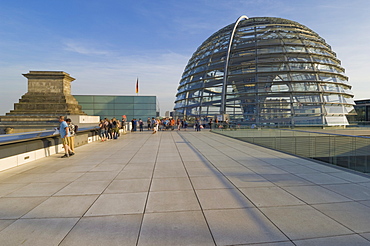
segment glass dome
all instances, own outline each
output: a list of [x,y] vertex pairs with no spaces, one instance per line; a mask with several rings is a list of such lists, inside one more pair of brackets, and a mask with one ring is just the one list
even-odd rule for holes
[[296,22],[280,18],[260,17],[249,18],[243,15],[234,23],[223,28],[212,35],[198,47],[189,61],[183,73],[176,96],[175,107],[176,114],[183,117],[213,117],[226,114],[232,122],[261,125],[286,125],[290,126],[307,125],[348,125],[346,115],[354,110],[353,94],[344,69],[329,45],[316,33],[307,27]]

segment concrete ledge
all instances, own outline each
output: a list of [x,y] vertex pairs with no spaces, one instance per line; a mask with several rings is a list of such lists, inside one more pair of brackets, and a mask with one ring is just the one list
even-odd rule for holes
[[[64,152],[59,135],[52,135],[43,138],[35,139],[31,139],[27,141],[12,143],[0,146],[0,171],[26,164],[39,159],[53,155],[59,153]],[[84,131],[77,134],[75,138],[75,147],[78,147],[99,140],[98,134],[95,129],[88,131]]]

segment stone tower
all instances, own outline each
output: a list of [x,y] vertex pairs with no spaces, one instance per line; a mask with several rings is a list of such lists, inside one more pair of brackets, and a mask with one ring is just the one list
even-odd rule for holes
[[28,92],[22,96],[18,103],[14,103],[14,110],[12,110],[4,116],[0,116],[0,128],[13,128],[15,132],[20,132],[52,129],[58,125],[57,117],[61,115],[86,115],[82,110],[76,99],[71,94],[71,82],[75,79],[68,74],[62,71],[30,71],[29,73],[23,74],[28,80]]

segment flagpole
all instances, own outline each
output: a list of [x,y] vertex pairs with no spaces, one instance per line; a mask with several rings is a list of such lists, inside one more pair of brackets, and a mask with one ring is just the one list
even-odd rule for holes
[[139,89],[139,81],[137,76],[136,87],[136,93],[138,97]]

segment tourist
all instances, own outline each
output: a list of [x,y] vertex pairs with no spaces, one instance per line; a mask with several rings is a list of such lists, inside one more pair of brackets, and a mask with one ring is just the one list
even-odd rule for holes
[[75,154],[74,143],[76,141],[74,141],[76,133],[76,126],[72,123],[70,118],[69,118],[65,120],[67,124],[69,129],[70,137],[68,137],[68,141],[71,152],[69,152],[69,156],[71,156]]
[[60,116],[59,119],[60,124],[59,128],[60,136],[61,137],[63,146],[65,153],[61,158],[67,158],[69,157],[69,153],[72,152],[69,146],[68,139],[69,141],[68,137],[70,137],[69,128],[67,123],[65,122],[64,117],[65,116]]
[[113,137],[113,129],[112,131],[113,127],[112,120],[107,120],[108,128],[108,135],[107,133],[108,139],[112,139]]
[[123,133],[126,134],[126,118],[124,117],[123,116],[121,124],[121,128],[123,129]]
[[136,118],[133,118],[131,121],[131,132],[135,132],[137,129],[137,122]]
[[139,126],[139,131],[142,132],[143,131],[143,127],[144,123],[141,119],[140,117],[138,122]]
[[212,130],[212,126],[213,120],[214,119],[210,118],[208,123],[209,125],[210,130]]
[[195,130],[197,131],[201,131],[201,122],[199,118],[196,118],[195,125]]
[[170,128],[170,121],[167,117],[165,120],[163,120],[164,129],[167,130]]
[[104,122],[105,134],[106,136],[105,140],[109,139],[109,121],[106,117],[104,120]]
[[154,117],[152,117],[151,124],[151,128],[154,132],[154,128],[155,126],[157,121],[156,121]]
[[112,136],[112,139],[116,139],[118,138],[119,130],[119,125],[118,121],[114,118],[111,120],[112,128],[111,132]]
[[174,128],[174,127],[176,123],[174,118],[173,117],[170,121],[170,127],[173,132]]
[[99,124],[99,135],[101,139],[102,143],[104,141],[106,141],[106,135],[105,124],[104,120],[101,120]]
[[158,132],[158,128],[159,128],[160,121],[159,119],[155,120],[153,116],[152,121],[153,122],[155,123],[152,123],[153,133],[151,134],[154,134]]
[[179,117],[177,120],[177,130],[181,130],[182,125],[182,121]]
[[148,131],[151,130],[151,121],[150,117],[148,117],[147,122]]
[[185,118],[184,120],[183,118],[182,125],[185,131],[187,130],[188,124]]

